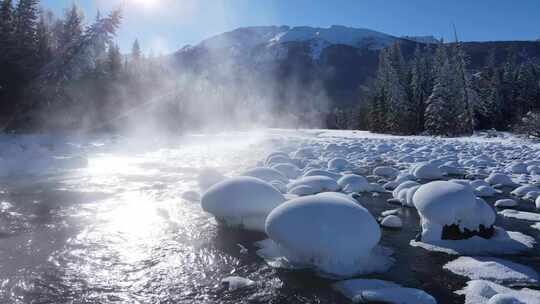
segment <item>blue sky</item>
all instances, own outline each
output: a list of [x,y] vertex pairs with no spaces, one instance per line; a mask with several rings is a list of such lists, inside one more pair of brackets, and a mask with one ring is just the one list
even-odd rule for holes
[[512,40],[531,40],[540,38],[540,0],[358,0],[158,0],[42,0],[42,6],[61,14],[63,9],[74,2],[80,5],[89,19],[93,17],[98,9],[105,13],[117,5],[124,5],[124,21],[118,36],[118,41],[123,51],[128,51],[133,40],[138,37],[145,51],[152,50],[156,53],[165,53],[174,51],[187,44],[195,44],[212,35],[244,26],[263,25],[305,25],[326,27],[335,24],[372,29],[398,36],[409,35],[431,35],[448,38],[452,37],[452,23],[456,24],[461,39],[467,41]]

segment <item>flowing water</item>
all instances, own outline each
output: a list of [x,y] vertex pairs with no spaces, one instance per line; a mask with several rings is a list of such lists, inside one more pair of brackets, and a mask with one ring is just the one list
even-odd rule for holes
[[[0,303],[349,303],[346,299],[331,289],[331,281],[317,278],[309,271],[277,270],[269,267],[255,253],[254,242],[263,239],[263,235],[217,228],[214,219],[202,211],[199,204],[182,198],[184,191],[199,190],[197,178],[202,169],[210,167],[231,176],[255,165],[273,148],[272,143],[259,133],[232,133],[215,136],[190,136],[178,141],[156,144],[152,139],[130,143],[119,140],[103,145],[94,143],[88,153],[89,162],[86,168],[52,173],[48,175],[8,177],[0,179]],[[411,247],[408,243],[419,231],[418,216],[413,209],[401,209],[400,214],[405,223],[402,230],[384,230],[382,244],[393,249],[397,263],[388,273],[366,277],[384,279],[424,290],[436,297],[439,303],[462,303],[464,299],[452,292],[463,287],[467,280],[443,270],[442,265],[451,260],[451,256]],[[375,216],[396,206],[386,203],[387,195],[376,197],[365,195],[360,200]],[[257,285],[231,292],[222,286],[221,279],[231,275],[251,278]],[[538,239],[540,231],[530,228],[530,223],[500,218],[499,225],[511,230],[519,230]],[[529,254],[508,258],[540,269],[539,247]]]

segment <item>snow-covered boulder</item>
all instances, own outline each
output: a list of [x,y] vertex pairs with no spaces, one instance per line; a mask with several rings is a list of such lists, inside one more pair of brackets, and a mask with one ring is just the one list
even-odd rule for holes
[[368,192],[371,190],[371,186],[366,178],[362,176],[353,174],[348,174],[340,178],[337,183],[341,187],[344,192],[348,193],[357,192],[357,193]]
[[515,200],[511,199],[499,199],[501,200],[497,200],[494,205],[499,208],[511,208],[517,206],[517,202]]
[[379,226],[369,211],[356,203],[351,198],[335,193],[326,193],[291,200],[278,207],[271,212],[266,221],[266,231],[272,242],[258,243],[263,248],[257,253],[268,260],[280,257],[293,267],[306,267],[314,269],[324,276],[348,277],[353,275],[384,271],[392,264],[392,260],[386,255],[382,253],[377,245],[382,235]]
[[337,181],[337,180],[341,178],[341,175],[337,173],[331,172],[326,170],[318,169],[309,169],[303,176],[303,177],[318,176],[325,176],[333,179]]
[[296,179],[301,173],[300,169],[296,166],[294,164],[288,163],[278,163],[271,167],[273,169],[278,171],[283,175],[289,179]]
[[340,187],[337,182],[333,179],[329,177],[323,176],[307,176],[309,177],[304,177],[297,180],[293,182],[288,185],[288,189],[291,190],[299,186],[308,186],[313,189],[314,193],[327,192],[332,192],[339,191]]
[[521,162],[517,162],[508,166],[507,169],[509,171],[512,173],[517,174],[524,174],[528,173],[526,164]]
[[536,208],[539,209],[540,209],[540,196],[538,197],[537,198],[535,202]]
[[456,294],[465,296],[465,304],[535,304],[539,303],[540,295],[540,291],[526,288],[520,289],[513,289],[491,282],[484,280],[474,280],[468,282],[465,288],[456,292]]
[[381,226],[389,228],[401,228],[403,225],[401,218],[395,215],[388,215],[381,220]]
[[495,221],[496,215],[489,205],[480,199],[476,199],[475,195],[469,187],[452,182],[446,181],[436,181],[424,185],[419,188],[414,195],[413,200],[414,204],[418,211],[421,218],[422,233],[421,240],[425,242],[433,241],[437,241],[442,239],[465,238],[475,235],[489,236],[491,230]]
[[392,194],[394,199],[395,199],[399,201],[404,204],[406,203],[407,193],[408,189],[412,188],[413,187],[419,186],[420,184],[414,181],[407,181],[403,183],[402,183],[393,190]]
[[201,203],[203,210],[213,215],[220,224],[231,227],[236,227],[251,230],[264,232],[264,225],[267,215],[275,208],[285,201],[285,197],[273,186],[259,179],[251,177],[232,177],[213,186],[204,193],[201,199]]
[[418,179],[429,180],[433,180],[440,179],[444,176],[443,175],[442,171],[435,165],[431,163],[421,163],[412,167],[412,169],[411,173]]
[[267,156],[266,160],[265,161],[265,166],[270,167],[276,164],[285,163],[293,163],[292,159],[286,153],[282,152],[274,152]]
[[241,277],[235,276],[230,276],[232,277],[228,277],[221,280],[221,283],[226,286],[229,291],[233,291],[244,288],[249,287],[255,284],[255,282],[249,279]]
[[493,187],[489,186],[481,186],[475,189],[475,194],[480,197],[493,197],[497,192]]
[[389,178],[393,178],[397,177],[400,173],[400,171],[394,168],[386,166],[380,166],[382,167],[377,167],[373,170],[373,174],[379,176]]
[[515,189],[510,193],[518,197],[522,197],[525,196],[529,192],[536,191],[534,192],[540,191],[540,187],[539,189],[537,186],[526,184],[528,185],[523,185]]
[[349,167],[350,165],[349,161],[343,158],[332,158],[328,163],[328,169],[331,170],[335,170],[340,171],[345,169]]
[[407,189],[406,198],[405,202],[402,202],[404,206],[409,207],[414,207],[414,201],[413,199],[416,192],[421,186],[422,185],[418,185]]
[[299,196],[304,196],[316,194],[318,193],[315,189],[309,186],[305,185],[299,185],[289,190],[288,193],[291,194]]
[[288,183],[289,179],[285,176],[279,171],[275,169],[263,167],[258,167],[249,170],[241,174],[241,176],[247,176],[257,178],[267,182],[275,181],[279,181],[284,183]]
[[392,282],[372,279],[354,279],[335,283],[332,287],[349,299],[354,303],[369,303],[373,302],[380,303],[418,304],[436,304],[437,302],[432,296],[421,290],[417,289],[403,287],[400,285]]
[[524,200],[535,201],[540,195],[540,191],[530,191],[529,193],[528,191],[526,195],[521,198]]
[[505,174],[497,173],[492,173],[484,180],[491,185],[513,186],[516,184],[512,181],[511,177]]

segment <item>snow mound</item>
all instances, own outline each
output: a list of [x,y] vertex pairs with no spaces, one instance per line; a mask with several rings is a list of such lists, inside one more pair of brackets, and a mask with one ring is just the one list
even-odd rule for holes
[[509,208],[517,206],[517,202],[515,200],[511,199],[499,199],[501,200],[497,200],[494,205],[499,208]]
[[519,232],[510,231],[506,231],[495,226],[495,232],[491,239],[485,239],[481,237],[475,236],[469,239],[463,240],[442,240],[426,242],[411,240],[410,245],[414,247],[419,247],[429,251],[441,252],[453,255],[486,255],[501,254],[508,255],[521,253],[529,250],[533,248],[535,243],[535,239]]
[[513,186],[517,185],[512,181],[512,180],[510,176],[504,174],[498,173],[492,173],[484,180],[487,182],[491,185]]
[[372,279],[355,279],[353,280],[348,280],[335,283],[331,286],[336,290],[355,303],[379,302],[384,303],[417,304],[436,304],[437,302],[433,297],[422,290],[402,287],[401,285],[392,282]]
[[400,171],[391,167],[383,166],[381,167],[377,167],[373,170],[373,174],[379,176],[389,178],[393,178],[397,177],[400,173]]
[[407,204],[406,199],[407,201],[407,193],[408,189],[415,187],[420,186],[420,184],[414,181],[407,181],[402,183],[393,190],[392,194],[394,198],[395,199],[399,200],[402,204],[406,205]]
[[222,284],[226,285],[229,291],[233,291],[251,286],[255,284],[255,282],[249,279],[241,277],[235,276],[225,278],[221,280]]
[[279,171],[282,175],[290,179],[296,179],[300,174],[300,169],[296,166],[292,164],[288,163],[279,163],[273,166],[272,165],[272,169]]
[[416,165],[411,168],[411,172],[417,179],[430,180],[435,180],[440,179],[444,176],[443,175],[442,171],[435,165],[431,163],[421,163]]
[[540,191],[540,188],[536,187],[538,186],[530,185],[523,185],[515,189],[511,192],[511,194],[519,197],[522,197],[526,195],[530,192],[536,192]]
[[309,177],[304,177],[293,182],[288,185],[288,189],[292,190],[293,189],[299,186],[306,186],[311,187],[314,193],[328,192],[332,192],[339,191],[340,187],[335,180],[329,177],[323,176],[307,176]]
[[505,217],[529,221],[540,222],[540,214],[536,213],[522,211],[514,210],[504,210],[499,212],[499,214]]
[[477,200],[474,194],[469,187],[449,181],[436,181],[421,186],[416,192],[413,197],[413,202],[419,213],[421,219],[422,233],[421,239],[426,242],[437,241],[442,239],[445,227],[456,225],[461,232],[476,232],[491,228],[495,221],[496,215],[489,205],[482,200]]
[[496,194],[498,193],[493,187],[484,185],[475,189],[475,194],[480,197],[492,197]]
[[337,183],[342,188],[344,192],[349,193],[355,192],[360,193],[365,192],[369,192],[372,188],[368,181],[365,177],[358,175],[352,174],[348,174],[339,179]]
[[311,268],[317,271],[321,276],[332,277],[348,277],[359,274],[386,271],[392,264],[393,260],[388,257],[390,253],[377,246],[381,236],[381,232],[378,224],[369,212],[350,198],[340,194],[326,193],[291,200],[278,207],[271,212],[266,221],[266,231],[271,241],[258,244],[263,248],[257,253],[270,262],[272,266]]
[[328,163],[328,169],[332,170],[336,170],[340,171],[350,167],[350,164],[346,159],[342,158],[332,158]]
[[263,167],[257,167],[259,168],[254,168],[247,171],[241,174],[243,176],[247,176],[257,178],[267,182],[276,181],[280,181],[284,183],[288,183],[289,182],[288,178],[284,176],[281,172],[275,169]]
[[517,304],[536,304],[540,303],[540,291],[525,288],[519,290],[513,289],[491,282],[483,280],[474,280],[468,282],[465,288],[456,292],[456,294],[463,295],[465,296],[465,304],[510,304],[508,303]]
[[230,227],[237,227],[249,230],[260,231],[264,232],[264,225],[267,215],[275,208],[285,201],[285,197],[273,186],[259,179],[251,177],[232,177],[213,186],[204,193],[201,199],[201,203],[203,210],[213,215],[220,223]]
[[455,274],[467,277],[472,280],[486,280],[501,284],[512,286],[535,285],[539,283],[540,277],[538,273],[530,267],[502,259],[489,257],[460,257],[446,264],[443,268],[449,270]]
[[309,169],[303,176],[303,177],[318,176],[324,176],[328,177],[337,181],[337,180],[341,178],[341,175],[336,173],[320,169]]
[[389,215],[384,218],[383,218],[381,222],[381,226],[389,228],[401,228],[403,225],[402,221],[398,216],[394,215]]

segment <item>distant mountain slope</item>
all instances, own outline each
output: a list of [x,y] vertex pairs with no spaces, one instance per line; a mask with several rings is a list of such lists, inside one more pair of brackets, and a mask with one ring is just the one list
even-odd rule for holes
[[[434,44],[436,39],[432,37],[405,37],[401,38],[371,30],[337,26],[327,28],[274,26],[241,28],[206,39],[196,46],[188,46],[174,54],[175,65],[181,71],[199,73],[210,79],[233,84],[258,82],[264,84],[265,89],[276,92],[274,98],[303,98],[290,96],[286,94],[293,83],[296,88],[311,90],[315,87],[323,90],[330,100],[332,107],[350,106],[357,104],[360,94],[360,87],[377,73],[379,50],[399,41],[405,57],[410,57],[417,45],[425,46]],[[468,42],[463,45],[469,57],[471,70],[483,66],[489,53],[494,49],[497,63],[506,61],[508,50],[518,50],[521,60],[540,58],[540,42],[512,41],[508,42]]]

